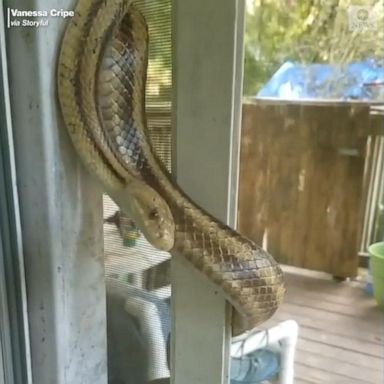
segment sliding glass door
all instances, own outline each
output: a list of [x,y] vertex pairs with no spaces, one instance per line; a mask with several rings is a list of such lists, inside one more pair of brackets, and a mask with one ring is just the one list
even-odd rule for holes
[[27,345],[28,333],[26,320],[26,303],[19,223],[18,218],[18,207],[13,157],[13,147],[9,108],[7,103],[8,95],[7,76],[4,57],[4,41],[2,36],[0,47],[2,54],[0,64],[0,197],[0,383],[9,384],[29,384],[28,365],[28,349]]

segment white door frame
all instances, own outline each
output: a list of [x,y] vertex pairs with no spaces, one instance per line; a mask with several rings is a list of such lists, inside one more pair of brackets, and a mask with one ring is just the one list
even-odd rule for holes
[[[174,92],[173,115],[174,143],[173,170],[179,184],[198,204],[232,227],[236,225],[239,146],[243,64],[244,0],[173,0],[173,36],[174,40],[173,69],[173,86]],[[176,384],[199,384],[228,383],[228,374],[230,331],[230,309],[223,298],[218,295],[214,287],[189,266],[176,259],[172,263],[172,322],[173,326],[172,341],[172,382]]]
[[[80,163],[61,120],[56,93],[56,68],[58,49],[64,31],[65,19],[58,17],[49,17],[49,25],[45,27],[13,27],[6,29],[6,36],[10,94],[18,187],[27,289],[32,369],[32,379],[35,384],[107,384],[106,319],[102,224],[102,191]],[[4,6],[24,10],[74,9],[75,0],[4,0]]]

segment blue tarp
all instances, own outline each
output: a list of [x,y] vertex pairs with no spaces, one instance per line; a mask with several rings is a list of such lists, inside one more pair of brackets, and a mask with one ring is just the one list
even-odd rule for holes
[[257,97],[274,97],[288,100],[299,99],[313,99],[366,100],[371,100],[384,101],[384,63],[378,63],[373,60],[367,60],[338,66],[325,64],[312,64],[308,65],[289,62],[284,63],[280,68],[257,94]]

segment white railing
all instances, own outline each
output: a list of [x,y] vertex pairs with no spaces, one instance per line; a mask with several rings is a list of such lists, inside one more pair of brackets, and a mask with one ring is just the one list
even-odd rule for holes
[[[380,215],[384,212],[384,184],[383,180],[384,170],[384,127],[381,132],[373,132],[379,134],[370,136],[368,140],[368,149],[365,173],[365,189],[366,193],[361,233],[360,255],[368,255],[368,248],[373,242],[378,241],[377,236],[383,237],[384,233],[377,233],[377,225],[380,219]],[[371,123],[380,126],[382,121],[384,121],[384,108],[379,106],[371,106]]]

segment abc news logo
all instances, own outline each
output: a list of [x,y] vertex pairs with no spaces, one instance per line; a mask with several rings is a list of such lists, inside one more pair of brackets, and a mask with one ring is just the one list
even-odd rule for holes
[[371,30],[375,29],[377,20],[377,15],[373,12],[373,8],[369,6],[349,6],[348,9],[348,22],[350,31],[358,31]]

